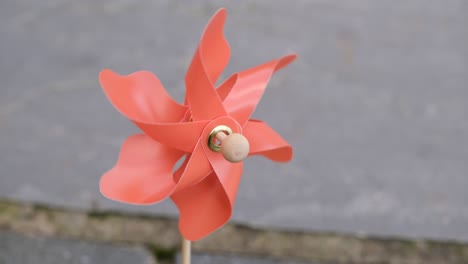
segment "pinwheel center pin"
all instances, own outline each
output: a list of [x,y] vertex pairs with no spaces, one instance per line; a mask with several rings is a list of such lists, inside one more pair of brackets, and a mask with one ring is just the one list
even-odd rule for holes
[[221,152],[223,156],[227,161],[235,163],[244,160],[248,155],[250,147],[248,140],[242,134],[236,133],[232,133],[232,129],[230,127],[223,125],[219,125],[212,130],[209,135],[208,140],[208,145],[211,150],[215,152]]

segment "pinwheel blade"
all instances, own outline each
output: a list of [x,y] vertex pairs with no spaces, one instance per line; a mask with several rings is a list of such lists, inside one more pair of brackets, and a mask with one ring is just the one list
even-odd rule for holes
[[193,120],[206,120],[221,116],[226,115],[222,102],[214,88],[217,79],[229,61],[230,53],[230,49],[228,44],[223,35],[223,27],[227,15],[225,9],[220,9],[212,18],[206,27],[185,77],[186,91],[186,102],[190,107]]
[[154,123],[179,122],[188,108],[179,104],[172,99],[167,93],[158,78],[150,72],[146,71],[139,71],[126,76],[122,76],[108,69],[104,69],[99,76],[100,83],[106,95],[116,109],[132,121],[150,124]]
[[180,231],[184,238],[192,241],[196,241],[201,239],[212,233],[229,221],[232,214],[232,206],[231,201],[221,183],[215,174],[211,173],[210,175],[197,184],[178,192],[174,193],[171,198],[178,208],[180,213],[179,227]]
[[153,139],[165,145],[182,151],[191,153],[194,149],[197,142],[198,142],[202,132],[208,121],[198,121],[194,122],[168,123],[148,124],[135,122],[136,125],[141,129],[149,136]]
[[[225,108],[229,115],[235,118],[240,125],[244,126],[254,111],[262,96],[273,74],[280,69],[286,66],[296,59],[296,55],[292,54],[266,63],[238,73],[235,83],[223,102]],[[226,89],[222,89],[222,94],[226,93]]]
[[178,160],[184,155],[184,153],[165,146],[158,143],[147,136],[140,134],[130,136],[123,144],[118,161],[114,167],[103,175],[100,182],[100,189],[103,195],[110,199],[125,203],[138,204],[149,204],[158,202],[165,198],[175,190],[176,184],[173,178],[173,168]]
[[279,162],[286,162],[291,160],[293,155],[293,151],[292,146],[263,121],[257,120],[249,120],[245,126],[243,130],[244,134],[250,143],[250,151],[249,155],[261,155],[271,160]]

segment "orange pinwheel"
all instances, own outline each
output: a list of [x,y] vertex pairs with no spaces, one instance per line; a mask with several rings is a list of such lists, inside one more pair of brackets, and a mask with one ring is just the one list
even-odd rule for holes
[[[179,104],[168,95],[158,78],[150,72],[139,71],[123,77],[108,69],[103,70],[99,76],[100,83],[106,95],[116,109],[138,126],[145,133],[132,135],[123,143],[116,165],[101,177],[100,188],[104,196],[117,201],[134,204],[150,204],[158,202],[170,196],[180,211],[179,229],[184,238],[194,241],[203,238],[222,226],[230,219],[242,171],[242,162],[228,162],[219,151],[219,145],[213,137],[214,133],[239,134],[246,138],[250,146],[249,155],[262,155],[274,161],[285,162],[292,158],[292,147],[263,121],[249,119],[273,74],[293,61],[297,56],[290,55],[277,59],[232,75],[216,89],[214,85],[229,61],[230,49],[223,35],[223,27],[227,15],[225,9],[220,9],[212,18],[206,28],[185,77],[186,97],[184,105]],[[176,169],[176,163],[185,156],[184,162]]]

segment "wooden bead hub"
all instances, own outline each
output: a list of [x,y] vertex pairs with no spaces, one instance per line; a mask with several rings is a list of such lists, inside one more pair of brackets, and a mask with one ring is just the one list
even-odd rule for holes
[[[221,125],[214,128],[210,133],[208,140],[208,144],[211,150],[215,152],[221,152],[226,160],[233,163],[240,162],[248,156],[250,146],[248,141],[242,134],[236,133],[232,133],[232,131],[228,126]],[[219,143],[215,141],[219,141]]]

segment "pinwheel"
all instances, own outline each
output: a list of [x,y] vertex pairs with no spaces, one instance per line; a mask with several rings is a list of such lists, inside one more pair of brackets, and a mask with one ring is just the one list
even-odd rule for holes
[[259,120],[250,119],[272,75],[278,70],[286,66],[296,58],[295,54],[282,57],[234,74],[215,89],[215,84],[230,59],[230,48],[222,33],[226,16],[226,9],[220,9],[212,18],[206,27],[192,61],[185,76],[186,96],[184,104],[179,104],[169,96],[158,78],[150,72],[140,71],[124,76],[118,74],[108,69],[103,70],[99,76],[100,83],[107,97],[117,110],[141,129],[143,133],[132,135],[123,143],[117,163],[101,177],[100,187],[102,194],[108,198],[121,202],[135,204],[153,204],[170,197],[180,211],[179,229],[184,238],[191,241],[199,240],[221,227],[230,219],[242,173],[243,159],[251,155],[261,155],[276,162],[286,162],[292,158],[292,147],[267,124]]

